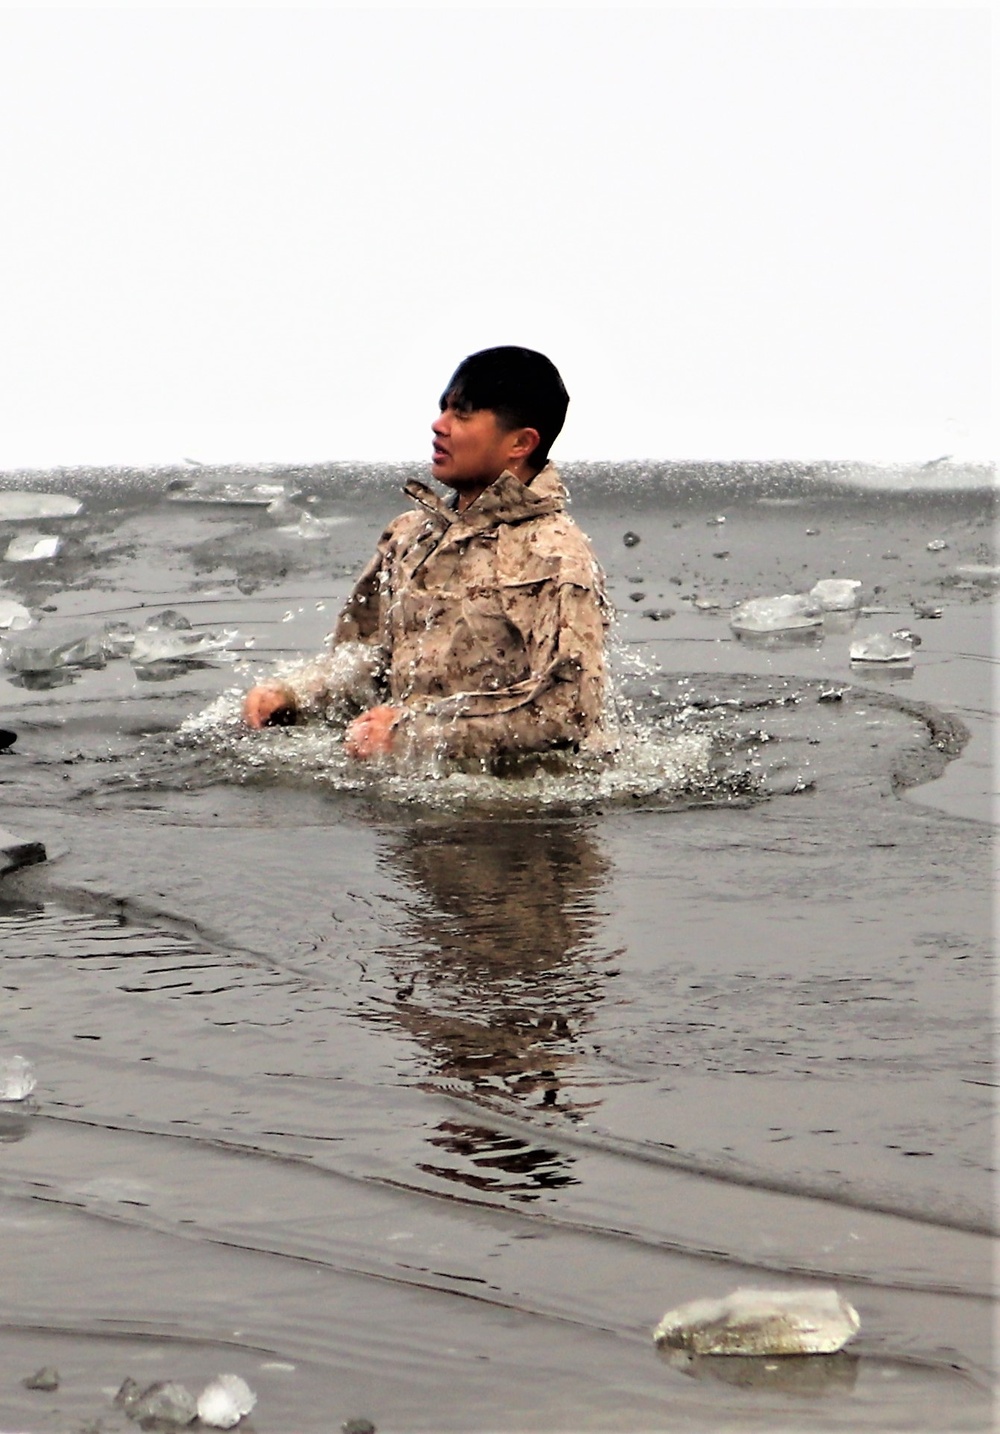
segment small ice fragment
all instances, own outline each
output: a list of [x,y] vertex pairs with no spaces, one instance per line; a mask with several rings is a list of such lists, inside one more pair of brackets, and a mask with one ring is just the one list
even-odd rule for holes
[[11,562],[32,561],[47,559],[56,556],[61,546],[62,540],[57,536],[30,532],[15,536],[9,543],[4,555],[4,559]]
[[81,502],[67,495],[12,490],[0,493],[0,521],[23,521],[74,516],[79,512],[82,506]]
[[780,596],[752,599],[736,607],[730,617],[730,625],[734,632],[759,633],[775,632],[819,626],[822,621],[822,611],[818,603],[809,595],[797,594],[785,594]]
[[707,524],[710,526],[717,525],[721,525],[725,523],[726,519],[725,515],[719,515],[707,520]]
[[101,668],[106,664],[103,633],[81,633],[79,629],[52,626],[45,624],[29,637],[8,644],[5,655],[5,665],[14,672],[31,674],[53,672],[61,668],[74,667]]
[[857,607],[860,601],[861,584],[859,580],[843,579],[824,579],[817,582],[810,591],[810,595],[825,611],[845,611]]
[[668,1312],[654,1331],[656,1343],[705,1355],[769,1356],[836,1353],[860,1330],[860,1319],[855,1309],[834,1289],[779,1291],[740,1288],[726,1298],[696,1300]]
[[185,615],[174,609],[166,609],[157,614],[149,617],[143,625],[148,629],[165,629],[192,630],[192,623]]
[[913,644],[911,639],[876,633],[859,639],[850,645],[850,662],[855,663],[869,663],[903,665],[911,663],[913,655]]
[[234,506],[268,506],[284,493],[284,485],[267,483],[247,484],[208,478],[178,480],[170,485],[167,497],[171,502],[220,504]]
[[23,1385],[26,1389],[34,1391],[53,1392],[59,1388],[59,1377],[58,1372],[54,1367],[46,1366],[41,1368],[32,1375],[23,1380]]
[[136,634],[130,655],[133,666],[141,667],[163,662],[184,661],[200,661],[210,657],[231,656],[226,650],[237,634],[233,631],[218,633],[180,628],[147,628]]
[[109,659],[125,657],[131,652],[135,639],[135,634],[131,627],[125,622],[112,622],[105,625],[103,632],[103,645],[105,656]]
[[929,540],[926,546],[928,552],[938,552],[946,550],[949,545],[945,540],[940,539]]
[[914,616],[921,619],[940,619],[942,616],[942,608],[930,604],[914,603]]
[[122,1401],[128,1416],[137,1422],[156,1421],[166,1425],[186,1426],[194,1421],[198,1414],[196,1400],[182,1384],[171,1382],[154,1383],[128,1402]]
[[243,1379],[236,1374],[221,1374],[203,1390],[197,1401],[197,1414],[201,1422],[216,1428],[228,1429],[234,1427],[244,1415],[249,1414],[256,1404],[256,1396]]
[[958,565],[954,570],[955,576],[972,582],[991,583],[1000,580],[1000,566],[989,564],[977,564]]
[[33,622],[30,612],[20,604],[10,598],[0,598],[0,629],[15,631],[28,628]]
[[16,1054],[12,1056],[0,1058],[0,1102],[14,1102],[26,1099],[36,1089],[37,1079],[31,1063],[23,1056]]
[[328,527],[326,522],[316,518],[308,512],[303,511],[293,531],[298,537],[308,541],[320,539],[327,535]]

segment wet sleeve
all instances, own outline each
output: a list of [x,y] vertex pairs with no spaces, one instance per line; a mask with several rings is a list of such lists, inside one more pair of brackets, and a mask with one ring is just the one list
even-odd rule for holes
[[605,681],[605,638],[609,615],[601,586],[552,581],[523,594],[522,606],[531,621],[522,632],[531,661],[531,675],[523,681],[498,691],[460,693],[433,703],[406,705],[398,730],[399,753],[486,760],[502,756],[575,748],[602,724]]
[[384,585],[383,575],[396,524],[391,524],[383,533],[375,552],[357,580],[339,616],[327,651],[275,674],[294,691],[298,710],[307,715],[321,715],[330,717],[355,715],[382,700],[381,684],[385,668],[385,655],[379,644],[381,629],[381,596]]

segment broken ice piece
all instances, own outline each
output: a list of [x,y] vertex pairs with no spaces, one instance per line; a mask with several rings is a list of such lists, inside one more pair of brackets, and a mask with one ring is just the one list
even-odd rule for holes
[[67,495],[15,490],[0,492],[0,521],[20,521],[75,516],[82,507],[81,502]]
[[154,1383],[137,1395],[121,1401],[128,1416],[136,1422],[155,1421],[165,1425],[186,1426],[194,1421],[198,1413],[196,1401],[189,1391],[182,1385],[173,1381]]
[[135,637],[133,629],[125,622],[111,622],[104,625],[102,643],[105,656],[109,659],[125,657],[131,652]]
[[251,484],[207,478],[176,480],[168,486],[167,500],[182,503],[204,503],[234,506],[267,506],[284,494],[284,484],[262,483]]
[[913,650],[913,642],[908,638],[876,633],[859,639],[850,645],[850,662],[855,663],[864,663],[898,665],[912,664]]
[[781,1291],[740,1288],[724,1299],[698,1299],[668,1312],[654,1331],[656,1343],[698,1354],[768,1356],[831,1354],[840,1350],[860,1329],[860,1319],[855,1309],[834,1289]]
[[203,1390],[197,1401],[197,1414],[201,1422],[214,1428],[229,1429],[235,1426],[243,1416],[250,1413],[256,1404],[256,1396],[243,1379],[236,1374],[221,1374]]
[[113,1404],[129,1412],[138,1400],[141,1394],[140,1388],[137,1382],[130,1377],[126,1377],[119,1388],[113,1399]]
[[23,1100],[30,1096],[36,1087],[37,1079],[31,1063],[23,1056],[17,1054],[0,1059],[0,1102],[13,1102]]
[[752,599],[736,607],[730,617],[730,626],[735,632],[758,633],[776,632],[819,626],[822,621],[822,611],[818,602],[808,595],[796,594],[785,594],[780,596]]
[[29,610],[10,598],[0,598],[0,628],[13,631],[22,630],[30,626],[33,621]]
[[26,1378],[22,1382],[25,1388],[32,1391],[53,1392],[59,1388],[59,1377],[58,1372],[54,1367],[46,1366],[41,1368],[32,1375]]
[[813,586],[809,594],[825,611],[846,611],[857,607],[860,601],[861,581],[846,579],[822,579]]
[[45,673],[68,667],[100,668],[105,666],[103,634],[82,632],[78,629],[44,625],[29,637],[8,644],[5,655],[5,664],[12,671],[31,674]]
[[929,540],[926,546],[927,551],[934,552],[945,551],[948,547],[948,543],[942,539]]
[[218,633],[173,627],[168,629],[146,628],[136,634],[131,650],[130,657],[134,666],[143,666],[163,662],[199,660],[211,657],[231,656],[224,651],[236,635],[235,630]]
[[12,562],[41,560],[54,557],[58,553],[62,541],[60,537],[33,532],[17,535],[11,540],[4,554],[4,560]]

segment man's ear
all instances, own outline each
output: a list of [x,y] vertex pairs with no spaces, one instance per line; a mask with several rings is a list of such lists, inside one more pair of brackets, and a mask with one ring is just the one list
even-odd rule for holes
[[540,441],[539,431],[531,427],[524,427],[514,430],[511,436],[511,458],[517,461],[527,460],[536,450]]

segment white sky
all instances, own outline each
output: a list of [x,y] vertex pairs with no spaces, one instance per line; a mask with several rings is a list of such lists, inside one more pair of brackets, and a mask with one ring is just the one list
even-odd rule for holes
[[465,353],[497,343],[521,343],[547,351],[563,372],[573,403],[555,458],[914,458],[990,456],[989,17],[988,9],[852,8],[203,8],[0,8],[0,468],[51,463],[424,458],[440,389]]

